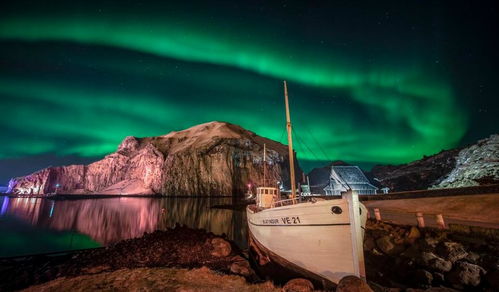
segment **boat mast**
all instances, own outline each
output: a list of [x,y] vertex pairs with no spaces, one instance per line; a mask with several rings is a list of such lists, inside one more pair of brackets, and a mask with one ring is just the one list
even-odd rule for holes
[[263,185],[261,186],[265,187],[266,185],[266,145],[264,142],[263,155]]
[[286,81],[284,81],[284,93],[285,97],[286,115],[286,125],[288,137],[289,160],[290,162],[290,174],[291,188],[292,192],[291,195],[291,199],[295,199],[296,197],[295,173],[294,164],[294,156],[292,140],[292,129],[290,117],[289,106],[288,98],[287,85]]

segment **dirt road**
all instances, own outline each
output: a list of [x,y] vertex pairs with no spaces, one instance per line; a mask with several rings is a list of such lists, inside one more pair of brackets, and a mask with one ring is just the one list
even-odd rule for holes
[[417,223],[416,216],[417,211],[423,213],[426,226],[436,226],[435,214],[442,214],[446,223],[449,224],[453,223],[466,225],[479,226],[499,229],[499,192],[492,194],[455,196],[391,200],[367,201],[362,203],[370,210],[371,217],[374,217],[373,208],[379,208],[382,220],[389,221],[400,224],[410,224],[414,225]]

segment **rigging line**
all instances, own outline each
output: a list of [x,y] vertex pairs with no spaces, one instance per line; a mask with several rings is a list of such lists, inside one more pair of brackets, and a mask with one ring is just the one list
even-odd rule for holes
[[315,137],[306,125],[303,125],[305,129],[312,138],[319,148],[324,156],[325,159],[329,161],[331,161],[330,157],[328,156],[324,150],[321,145],[316,139]]
[[286,129],[284,126],[281,133],[281,136],[278,141],[279,143],[284,144],[282,143],[282,139],[284,136],[285,131],[286,133]]
[[300,140],[302,139],[296,134],[294,130],[292,131],[297,143],[295,143],[296,149],[300,151],[303,151],[303,153],[308,152],[310,151],[306,149],[305,149],[302,144],[304,144],[299,141]]
[[298,144],[302,150],[305,150],[303,147],[303,145],[306,149],[306,151],[310,152],[315,158],[315,159],[320,160],[320,158],[316,155],[314,151],[313,152],[309,146],[305,143],[303,139],[301,139],[301,135],[300,137],[293,129],[293,132],[297,139],[299,143]]
[[317,160],[321,160],[308,146],[301,138],[296,132],[293,128],[293,133],[297,139],[299,143],[299,144],[303,144],[308,150],[308,152],[310,152]]

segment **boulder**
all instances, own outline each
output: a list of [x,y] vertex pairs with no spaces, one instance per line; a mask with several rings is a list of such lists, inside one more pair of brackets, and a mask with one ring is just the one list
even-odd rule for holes
[[474,252],[469,252],[467,256],[463,259],[470,263],[474,264],[478,264],[480,260],[480,255]]
[[405,241],[408,243],[412,244],[418,239],[421,237],[421,234],[418,228],[414,226],[413,225],[407,234],[405,238]]
[[215,237],[217,238],[212,238],[210,241],[212,248],[211,255],[217,257],[224,257],[229,256],[232,250],[230,243],[225,240],[221,238]]
[[366,235],[363,245],[364,251],[369,251],[373,250],[376,246],[376,245],[373,238],[369,236],[368,238]]
[[439,272],[449,272],[452,268],[452,263],[441,258],[437,257],[429,261],[429,267],[433,270]]
[[443,258],[448,260],[452,262],[455,262],[466,257],[468,254],[465,250],[462,244],[454,242],[442,242],[437,246],[436,250],[437,254],[441,256]]
[[418,246],[414,244],[413,244],[402,253],[401,252],[401,256],[411,259],[416,259],[419,257],[420,257],[421,252]]
[[404,251],[404,247],[403,246],[394,244],[389,236],[384,236],[376,240],[376,244],[381,251],[386,254],[391,255],[395,255],[399,254]]
[[455,263],[453,269],[448,273],[447,278],[450,283],[456,288],[461,289],[465,288],[467,286],[471,286],[475,287],[479,285],[481,281],[482,276],[485,274],[485,270],[480,266],[465,262],[461,261]]
[[254,272],[251,268],[249,262],[242,257],[240,256],[236,256],[232,258],[233,263],[230,266],[230,271],[235,274],[241,275],[247,277],[254,275]]
[[283,287],[283,292],[310,292],[314,291],[314,287],[312,283],[308,280],[301,278],[296,278],[287,282]]
[[433,237],[427,236],[426,236],[422,242],[423,247],[424,249],[429,251],[434,249],[438,244],[439,242],[439,240]]
[[336,289],[336,292],[373,292],[373,291],[365,281],[355,276],[347,276],[345,277],[344,277],[340,280]]
[[429,263],[436,258],[438,257],[433,253],[429,252],[422,252],[417,260],[418,263],[423,266],[427,267],[431,264]]

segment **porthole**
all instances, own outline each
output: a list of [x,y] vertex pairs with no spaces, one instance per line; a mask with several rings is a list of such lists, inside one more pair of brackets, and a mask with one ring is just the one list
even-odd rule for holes
[[342,213],[342,209],[338,206],[334,206],[331,208],[331,212],[334,214],[340,214]]

